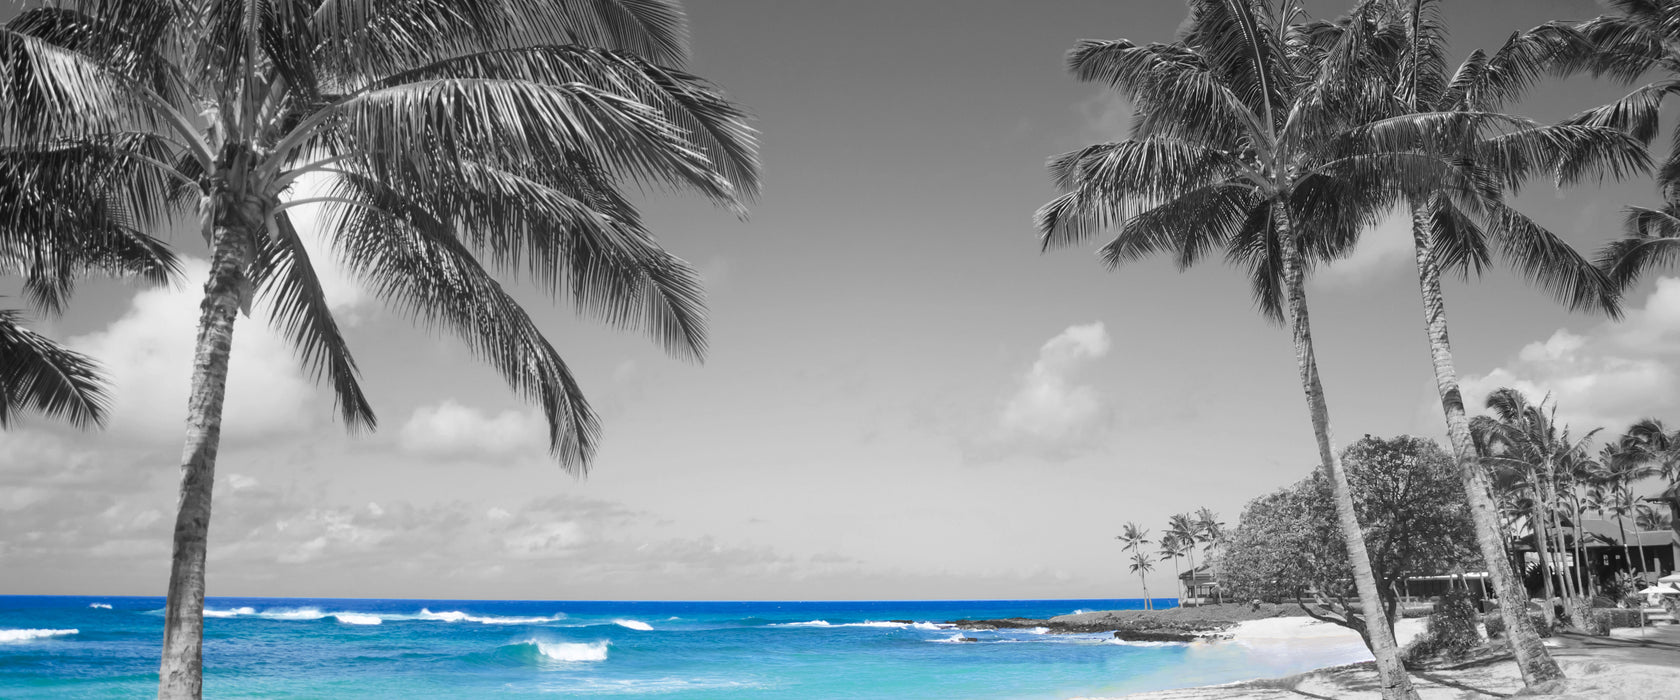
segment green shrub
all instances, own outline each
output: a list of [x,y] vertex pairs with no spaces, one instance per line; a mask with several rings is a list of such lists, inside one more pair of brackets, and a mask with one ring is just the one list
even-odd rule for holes
[[1483,640],[1477,628],[1478,617],[1476,600],[1469,592],[1453,590],[1441,597],[1435,607],[1435,612],[1429,615],[1426,631],[1403,650],[1403,658],[1408,662],[1414,663],[1434,659],[1453,659],[1480,645]]
[[[1496,609],[1484,615],[1483,619],[1489,638],[1503,636],[1505,632],[1504,621],[1500,611]],[[1546,624],[1543,613],[1537,611],[1529,611],[1528,615],[1531,623],[1541,637],[1551,637],[1554,631]]]
[[1622,628],[1636,628],[1640,626],[1640,610],[1636,608],[1601,608],[1594,611],[1603,616],[1609,629]]

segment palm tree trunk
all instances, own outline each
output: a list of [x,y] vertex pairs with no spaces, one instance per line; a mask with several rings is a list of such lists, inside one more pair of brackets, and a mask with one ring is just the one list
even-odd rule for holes
[[1287,302],[1299,372],[1321,459],[1331,481],[1340,531],[1347,550],[1358,595],[1362,605],[1372,653],[1375,658],[1384,700],[1417,698],[1400,656],[1392,628],[1386,616],[1356,513],[1347,475],[1333,445],[1327,405],[1320,380],[1313,347],[1304,286],[1304,267],[1300,251],[1294,238],[1286,204],[1277,204],[1273,209],[1283,262]]
[[[1558,512],[1561,500],[1556,489],[1554,471],[1549,469],[1546,492],[1550,499],[1545,508],[1549,521],[1550,532],[1556,545],[1548,544],[1554,563],[1560,566],[1564,566],[1563,558],[1569,555],[1566,532],[1562,525]],[[1575,586],[1575,580],[1569,568],[1558,572],[1559,584],[1563,590],[1564,606],[1570,622],[1578,628],[1585,629],[1585,620],[1581,619],[1579,588]]]
[[1175,580],[1179,586],[1181,594],[1181,602],[1184,588],[1180,569],[1177,563],[1177,556],[1175,555],[1171,557],[1175,571]]
[[1195,600],[1198,607],[1201,605],[1197,591],[1197,578],[1196,573],[1197,569],[1194,554],[1194,545],[1192,542],[1191,548],[1188,552],[1191,570],[1190,589],[1190,597]]
[[1534,538],[1540,564],[1544,596],[1543,615],[1548,626],[1557,624],[1552,600],[1556,595],[1553,580],[1550,557],[1551,538],[1544,521],[1542,499],[1537,486],[1530,514],[1531,525],[1534,532]]
[[206,552],[213,483],[234,322],[241,305],[241,282],[250,253],[249,236],[243,231],[217,223],[213,258],[201,308],[188,409],[188,427],[182,461],[178,512],[173,537],[173,553],[165,615],[165,630],[158,697],[162,700],[198,700],[202,691],[202,647]]
[[1631,575],[1634,573],[1635,562],[1626,536],[1625,525],[1625,516],[1619,515],[1617,519],[1619,532],[1621,538],[1625,561],[1624,562],[1625,571]]
[[1211,562],[1213,575],[1215,582],[1214,590],[1216,599],[1216,604],[1222,605],[1222,588],[1220,584],[1219,567],[1218,546],[1216,542],[1213,548]]
[[1575,502],[1574,523],[1575,545],[1574,550],[1577,575],[1577,590],[1585,597],[1589,599],[1596,595],[1596,577],[1589,573],[1584,548],[1582,519],[1584,515],[1580,502],[1577,498]]
[[1527,614],[1528,592],[1511,567],[1505,531],[1500,525],[1499,512],[1487,473],[1477,462],[1451,350],[1438,265],[1430,253],[1433,246],[1427,220],[1428,210],[1419,204],[1413,211],[1413,235],[1427,332],[1438,391],[1456,463],[1474,525],[1478,548],[1483,557],[1525,685],[1533,685],[1562,677],[1561,671],[1542,643]]
[[1153,610],[1153,602],[1148,590],[1147,581],[1144,573],[1140,572],[1140,581],[1143,591],[1146,610]]

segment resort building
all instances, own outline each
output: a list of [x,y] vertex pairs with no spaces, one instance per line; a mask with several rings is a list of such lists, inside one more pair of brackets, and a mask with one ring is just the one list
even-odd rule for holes
[[[1629,527],[1633,522],[1625,522],[1620,526],[1613,520],[1582,518],[1581,525],[1585,565],[1587,571],[1599,579],[1610,577],[1621,571],[1640,571],[1644,580],[1652,584],[1660,577],[1674,572],[1680,556],[1680,535],[1671,529],[1655,530],[1637,530]],[[1574,528],[1566,527],[1573,543]],[[1630,565],[1629,556],[1637,561]]]
[[1219,602],[1219,582],[1209,566],[1204,565],[1194,570],[1182,572],[1179,576],[1180,583],[1179,592],[1179,606],[1184,607],[1191,607]]

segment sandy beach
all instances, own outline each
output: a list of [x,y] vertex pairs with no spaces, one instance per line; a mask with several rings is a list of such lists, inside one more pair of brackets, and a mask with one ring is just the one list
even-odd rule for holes
[[[1663,625],[1643,629],[1617,629],[1609,639],[1567,634],[1545,640],[1567,676],[1567,681],[1525,692],[1516,666],[1509,656],[1432,670],[1413,670],[1413,681],[1421,698],[1433,700],[1510,697],[1514,695],[1588,699],[1680,699],[1680,625]],[[1230,631],[1230,640],[1204,642],[1246,644],[1266,653],[1312,654],[1316,658],[1330,658],[1340,654],[1361,657],[1357,662],[1333,664],[1319,670],[1283,678],[1260,679],[1218,686],[1159,691],[1122,696],[1131,700],[1247,699],[1260,700],[1311,698],[1362,699],[1380,697],[1375,670],[1356,634],[1346,629],[1302,617],[1276,617],[1242,622]],[[1401,620],[1396,630],[1402,646],[1424,630],[1424,620]]]

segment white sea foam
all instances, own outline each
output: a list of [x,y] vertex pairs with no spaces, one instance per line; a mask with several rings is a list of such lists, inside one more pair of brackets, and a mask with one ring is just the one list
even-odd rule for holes
[[595,662],[607,660],[609,642],[604,641],[587,643],[565,642],[544,642],[533,639],[523,643],[535,645],[543,656],[556,661],[567,662]]
[[1110,638],[1100,642],[1105,644],[1135,647],[1156,647],[1179,646],[1187,646],[1189,642],[1153,641],[1129,641],[1116,638]]
[[13,643],[45,638],[60,636],[74,635],[79,633],[79,629],[0,629],[0,643]]
[[255,609],[250,607],[242,607],[233,609],[223,610],[206,608],[203,612],[204,617],[221,618],[229,618],[241,615],[252,615],[256,614]]
[[911,625],[913,628],[925,630],[937,630],[950,629],[953,625],[924,622],[918,622]]
[[317,608],[306,607],[291,609],[272,609],[261,612],[258,616],[269,620],[305,621],[322,619],[328,615]]
[[105,603],[100,603],[96,602],[89,605],[89,608],[98,609],[112,609],[112,605]]
[[629,629],[641,631],[652,631],[653,628],[647,623],[632,619],[615,619],[615,624]]
[[927,641],[939,643],[963,643],[972,638],[966,638],[963,634],[959,633],[947,638],[932,639]]
[[774,623],[768,626],[777,627],[831,627],[830,623],[823,620],[809,620],[811,621],[783,623]]
[[332,613],[332,616],[342,623],[357,625],[378,625],[384,621],[380,616],[372,614],[342,612]]
[[564,614],[557,614],[547,617],[487,616],[476,616],[460,611],[453,611],[433,612],[428,609],[424,608],[414,619],[450,622],[475,622],[483,624],[536,624],[564,619]]

